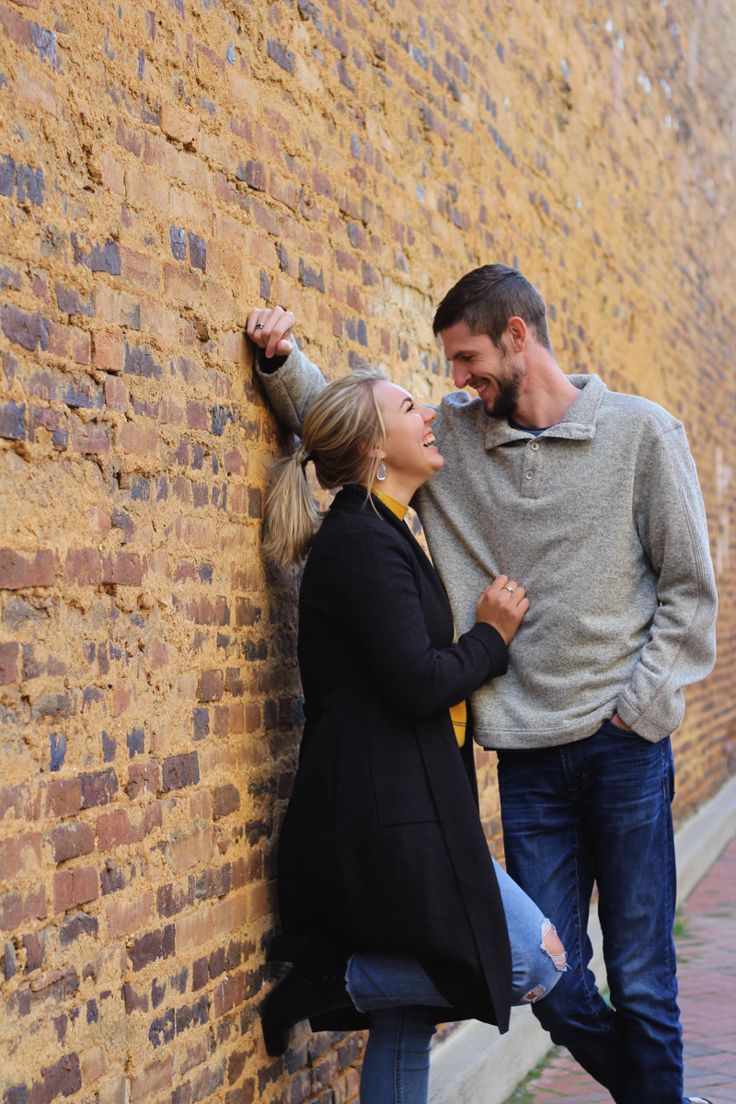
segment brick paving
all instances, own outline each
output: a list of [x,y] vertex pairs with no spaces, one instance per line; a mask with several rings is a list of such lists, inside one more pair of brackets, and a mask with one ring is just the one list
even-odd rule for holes
[[[733,1008],[736,988],[736,841],[734,837],[687,899],[679,913],[677,929],[678,971],[685,1046],[685,1093],[704,1095],[717,1104],[734,1104],[736,1100],[736,1013]],[[546,1062],[523,1083],[508,1100],[507,1104],[596,1104],[612,1101],[610,1095],[577,1066],[565,1048],[555,1048]]]

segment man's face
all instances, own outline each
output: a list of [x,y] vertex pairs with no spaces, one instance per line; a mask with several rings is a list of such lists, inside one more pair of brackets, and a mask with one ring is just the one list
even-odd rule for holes
[[510,351],[510,337],[505,333],[501,339],[502,348],[497,348],[487,334],[476,334],[461,320],[440,333],[446,357],[452,366],[454,382],[459,389],[469,386],[476,390],[488,414],[495,418],[512,418],[519,400],[524,373],[522,357]]

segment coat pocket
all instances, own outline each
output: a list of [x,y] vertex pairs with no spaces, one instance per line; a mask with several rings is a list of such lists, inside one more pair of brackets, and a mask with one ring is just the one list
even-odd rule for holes
[[379,824],[384,827],[437,821],[437,812],[422,758],[416,739],[412,734],[393,736],[384,740],[372,739],[367,744],[369,765]]

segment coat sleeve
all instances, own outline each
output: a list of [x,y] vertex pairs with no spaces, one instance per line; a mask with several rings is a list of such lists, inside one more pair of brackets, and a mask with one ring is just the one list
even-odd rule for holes
[[435,648],[430,639],[420,598],[415,566],[409,547],[387,526],[385,532],[358,530],[342,536],[329,569],[335,610],[362,653],[377,688],[399,712],[412,719],[419,719],[439,710],[447,708],[467,697],[488,679],[505,673],[507,665],[507,648],[500,634],[488,624],[478,622],[455,643],[443,648]]
[[293,348],[287,358],[275,357],[270,360],[266,359],[261,350],[256,347],[256,373],[266,392],[270,404],[278,420],[292,432],[300,436],[304,417],[312,402],[326,385],[326,381],[319,368],[302,353],[294,339]]
[[683,687],[708,675],[715,661],[715,627],[717,600],[714,574],[709,549],[706,515],[695,468],[682,424],[677,422],[672,428],[658,435],[645,457],[640,460],[635,506],[635,519],[640,540],[650,562],[658,576],[657,591],[658,605],[651,625],[649,639],[641,653],[629,684],[617,702],[617,711],[622,720],[641,736],[655,741],[668,735],[681,723],[684,711]]

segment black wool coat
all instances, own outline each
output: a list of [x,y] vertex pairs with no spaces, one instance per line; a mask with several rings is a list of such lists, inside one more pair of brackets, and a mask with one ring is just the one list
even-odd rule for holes
[[[491,626],[479,622],[453,645],[453,620],[443,584],[407,526],[374,498],[367,503],[364,488],[349,486],[338,493],[315,538],[304,571],[300,595],[299,654],[306,718],[294,787],[280,835],[278,855],[279,905],[285,934],[317,933],[347,952],[370,951],[417,957],[451,1005],[442,1019],[478,1018],[508,1029],[511,973],[509,940],[499,890],[480,819],[471,738],[459,749],[447,710],[489,678],[506,672],[507,652],[501,636]],[[313,1022],[315,1028],[346,1029],[366,1024],[358,1013],[338,1012]]]

